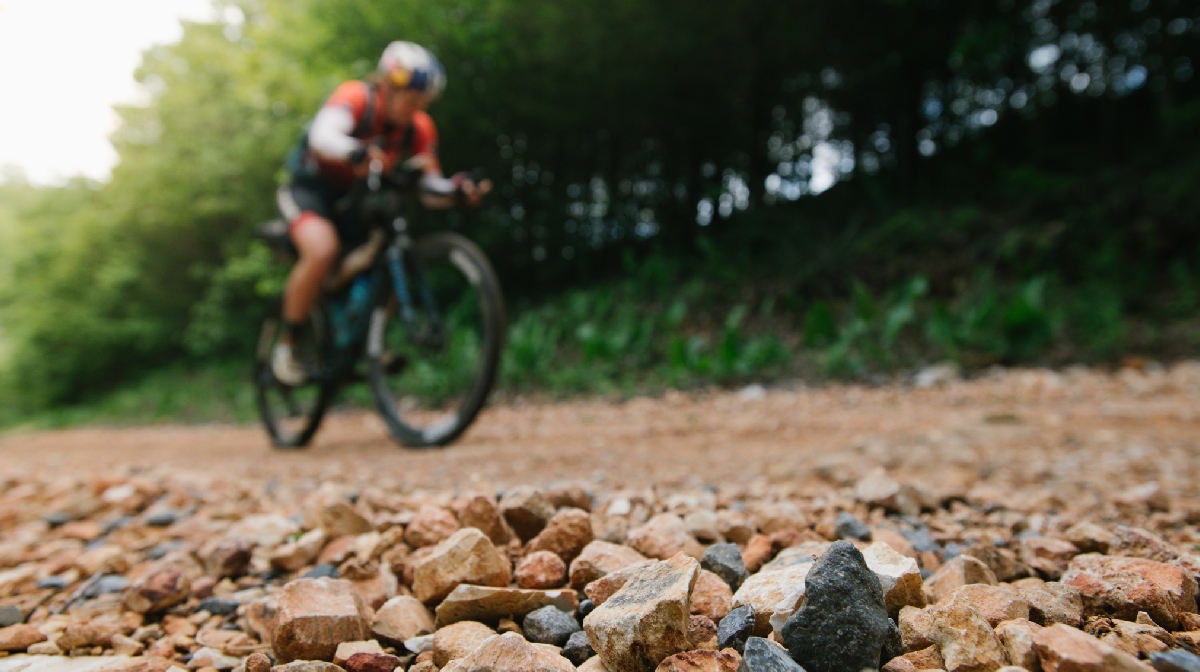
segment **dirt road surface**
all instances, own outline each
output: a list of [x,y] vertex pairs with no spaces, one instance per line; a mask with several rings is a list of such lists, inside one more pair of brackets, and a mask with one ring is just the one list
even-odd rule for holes
[[643,486],[668,488],[713,485],[777,489],[793,496],[813,496],[849,485],[876,468],[883,468],[894,478],[941,492],[988,488],[1022,492],[1022,497],[1097,502],[1136,485],[1155,481],[1171,498],[1200,499],[1200,363],[1184,363],[1162,370],[1117,372],[1018,370],[928,388],[835,386],[809,389],[773,389],[642,398],[616,403],[592,400],[489,408],[459,443],[442,450],[410,451],[392,444],[373,413],[332,414],[309,449],[290,453],[271,450],[261,430],[253,426],[102,428],[11,434],[0,438],[0,475],[149,470],[208,477],[358,481],[407,490],[455,489],[582,481],[602,490]]

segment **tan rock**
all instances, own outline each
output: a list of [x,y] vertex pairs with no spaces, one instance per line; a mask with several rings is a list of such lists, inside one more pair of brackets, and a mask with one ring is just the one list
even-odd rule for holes
[[723,543],[725,540],[719,529],[717,517],[713,511],[707,510],[698,510],[687,513],[683,518],[684,524],[688,533],[703,544]]
[[141,654],[145,649],[144,644],[137,640],[119,633],[117,633],[111,638],[110,643],[115,654],[127,656],[136,656]]
[[1180,620],[1174,615],[1178,612],[1196,613],[1197,585],[1192,576],[1177,566],[1143,559],[1085,554],[1073,558],[1062,582],[1078,589],[1082,598],[1085,615],[1107,615],[1126,620],[1135,620],[1138,611],[1145,611],[1157,623],[1169,629],[1177,629]]
[[1015,552],[1007,548],[999,548],[990,543],[982,543],[978,542],[969,546],[962,553],[976,558],[988,565],[1000,582],[1009,582],[1031,576],[1033,572],[1032,568],[1019,558]]
[[272,672],[345,672],[341,667],[325,661],[298,660],[285,664],[272,667]]
[[698,615],[692,615],[689,620],[688,633],[689,649],[703,649],[718,650],[718,629],[716,624],[706,616]]
[[354,536],[372,531],[372,526],[363,514],[359,511],[345,498],[337,497],[324,498],[322,493],[318,493],[317,500],[309,513],[315,516],[319,526],[332,538],[347,536]]
[[498,551],[484,534],[474,527],[460,530],[437,546],[414,567],[413,593],[418,599],[427,604],[441,600],[461,584],[502,587],[507,586],[511,579],[511,569],[508,559]]
[[610,573],[588,584],[584,589],[585,594],[598,606],[602,604],[625,585],[629,578],[643,569],[653,565],[654,561],[647,560]]
[[130,566],[122,548],[107,544],[83,553],[76,558],[75,565],[81,573],[87,576],[98,574],[123,574],[129,570]]
[[347,577],[367,605],[373,609],[378,609],[390,599],[396,596],[399,588],[399,582],[388,564],[371,562],[373,571],[369,572],[365,577]]
[[351,641],[338,644],[333,659],[334,664],[344,668],[351,656],[361,653],[376,654],[384,654],[384,651],[378,640],[371,640]]
[[0,651],[23,651],[33,644],[46,641],[47,637],[32,625],[22,624],[11,625],[0,629]]
[[453,513],[440,507],[423,505],[405,529],[404,538],[405,543],[413,548],[418,548],[435,545],[447,539],[459,529],[459,524]]
[[1081,631],[1062,624],[1056,624],[1043,630],[1034,636],[1034,645],[1044,672],[1151,672],[1153,668]]
[[977,611],[993,628],[1003,621],[1018,619],[1027,619],[1030,615],[1030,605],[1017,589],[1008,584],[1001,584],[994,586],[982,584],[971,584],[959,588],[948,599],[961,597]]
[[761,503],[750,507],[751,520],[760,532],[766,535],[771,535],[781,531],[801,529],[808,527],[808,520],[796,504],[790,501]]
[[583,623],[591,644],[606,667],[613,672],[648,672],[670,656],[688,649],[689,597],[694,587],[700,563],[682,553],[668,560],[657,563],[640,571],[619,591],[585,618]]
[[890,617],[896,619],[900,610],[903,606],[924,607],[926,603],[924,592],[924,585],[919,568],[915,560],[898,552],[886,543],[876,542],[862,552],[867,565],[876,575],[883,589],[885,605]]
[[924,649],[908,653],[891,660],[882,668],[882,672],[915,672],[921,670],[939,670],[944,668],[945,663],[937,647],[932,645]]
[[409,668],[408,672],[439,672],[438,666],[431,660],[417,661]]
[[1044,628],[1025,619],[1016,619],[1002,622],[995,627],[995,631],[1005,650],[1009,662],[1029,670],[1039,670],[1039,660],[1033,642],[1035,635]]
[[484,495],[476,495],[461,499],[455,503],[455,512],[462,527],[474,527],[481,530],[495,545],[506,545],[513,536],[496,503],[492,498]]
[[257,652],[249,655],[245,661],[245,672],[269,672],[271,665],[270,658],[262,653]]
[[946,672],[980,672],[996,670],[1006,664],[1005,652],[1000,640],[985,618],[961,595],[956,595],[943,604],[930,608],[932,623],[930,635],[945,662]]
[[125,594],[124,603],[130,610],[141,613],[157,612],[186,600],[190,592],[190,578],[183,570],[176,566],[166,565],[152,572],[132,585]]
[[225,655],[219,650],[209,647],[203,647],[193,653],[191,658],[188,662],[188,669],[232,670],[242,663],[239,658]]
[[90,621],[72,623],[66,627],[58,638],[56,644],[65,651],[69,651],[81,648],[98,646],[106,648],[110,646],[114,636],[122,633],[122,625],[115,619],[110,617],[94,619]]
[[31,655],[50,656],[60,656],[64,654],[63,650],[56,645],[53,641],[45,641],[30,645],[27,649],[27,653]]
[[553,606],[564,612],[574,613],[578,606],[577,593],[572,590],[535,590],[489,587],[462,584],[458,586],[436,609],[436,622],[440,626],[465,620],[492,621],[504,616],[523,616],[534,610],[547,606]]
[[809,562],[772,570],[764,569],[746,579],[733,596],[731,605],[734,609],[744,606],[753,608],[755,615],[755,636],[765,637],[772,632],[774,624],[779,622],[779,629],[787,618],[798,609],[804,598],[805,592],[805,579],[813,564]]
[[316,559],[327,541],[327,536],[323,529],[316,528],[305,533],[294,541],[283,544],[272,551],[269,556],[270,566],[287,571],[296,571],[313,563]]
[[905,650],[911,652],[923,649],[933,645],[932,630],[933,626],[932,615],[928,609],[920,609],[913,607],[902,607],[897,622]]
[[[1126,526],[1117,526],[1112,533],[1109,554],[1115,556],[1137,557],[1164,563],[1176,562],[1189,569],[1196,569],[1195,562],[1191,557],[1151,532],[1142,528]],[[1197,571],[1192,571],[1194,576]]]
[[341,642],[365,640],[370,632],[367,607],[349,581],[322,578],[318,579],[299,579],[286,584],[278,593],[278,607],[272,629],[274,650],[278,660],[285,663],[295,660],[331,660]]
[[271,514],[257,514],[244,517],[233,524],[226,533],[226,538],[231,540],[245,542],[255,546],[275,546],[283,543],[286,538],[299,532],[300,528],[295,522],[286,516]]
[[549,551],[555,553],[565,562],[569,563],[579,555],[588,544],[594,540],[590,514],[582,509],[563,509],[554,514],[545,527],[527,545],[527,552]]
[[701,569],[697,577],[694,589],[691,595],[691,613],[705,616],[714,622],[718,622],[725,617],[732,608],[732,600],[733,594],[728,584],[716,574],[707,570]]
[[716,512],[717,528],[721,535],[729,541],[742,545],[746,544],[755,533],[755,529],[744,513],[730,509],[721,509]]
[[925,594],[928,602],[935,604],[950,596],[953,592],[964,585],[977,584],[996,585],[998,581],[994,573],[985,563],[971,556],[961,555],[942,565],[932,576],[924,582]]
[[730,648],[723,652],[712,650],[696,650],[676,654],[665,659],[655,668],[655,672],[737,672],[742,658]]
[[555,553],[548,551],[538,551],[525,556],[518,565],[514,573],[518,587],[530,589],[546,589],[563,587],[567,582],[567,567],[563,560]]
[[679,553],[683,553],[698,560],[703,556],[704,548],[697,540],[688,533],[681,519],[673,514],[659,514],[645,524],[630,531],[628,541],[630,546],[647,557],[665,560]]
[[496,635],[494,631],[481,623],[473,621],[462,621],[439,629],[435,632],[433,640],[433,663],[440,668],[446,666],[451,660],[465,658],[487,639]]
[[489,637],[466,656],[446,667],[442,672],[572,672],[576,669],[570,662],[559,654],[557,647],[529,643],[519,635],[512,633]]
[[1083,622],[1083,602],[1079,590],[1073,586],[1057,582],[1044,582],[1035,579],[1015,582],[1013,585],[1030,605],[1030,614],[1029,619],[1044,626],[1059,623],[1078,628]]
[[389,599],[376,613],[371,623],[372,633],[385,642],[395,646],[402,645],[404,641],[420,635],[432,634],[435,630],[434,620],[426,607],[417,599],[407,594]]
[[527,542],[541,532],[555,514],[555,509],[545,495],[539,489],[528,487],[519,487],[506,492],[499,505],[500,512],[510,527],[522,541]]
[[601,540],[595,540],[585,546],[581,553],[571,561],[569,574],[570,584],[573,588],[580,589],[605,575],[648,560],[646,557],[631,548]]
[[571,508],[581,509],[590,512],[593,504],[592,497],[585,486],[577,483],[559,484],[549,488],[545,493],[547,498],[556,509]]
[[593,656],[586,661],[578,668],[579,672],[608,672],[608,668],[605,667],[603,661],[597,656]]
[[1092,522],[1082,521],[1065,530],[1064,537],[1078,548],[1082,553],[1096,553],[1107,554],[1113,539],[1113,534],[1103,527]]
[[763,535],[753,535],[746,543],[742,550],[743,562],[747,570],[751,574],[757,573],[766,563],[770,561],[774,553],[774,549],[770,537]]
[[1079,553],[1079,549],[1068,541],[1046,537],[1027,537],[1020,540],[1020,544],[1022,560],[1035,570],[1044,578],[1051,580],[1058,580],[1066,570],[1072,558]]

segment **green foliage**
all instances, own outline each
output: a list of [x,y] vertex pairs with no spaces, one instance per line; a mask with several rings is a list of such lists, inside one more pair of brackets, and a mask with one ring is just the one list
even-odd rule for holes
[[[113,140],[121,159],[109,183],[34,188],[7,171],[0,180],[0,406],[17,415],[96,399],[114,386],[163,393],[153,371],[175,378],[249,353],[258,316],[274,308],[284,270],[250,240],[253,224],[274,216],[272,197],[283,157],[322,100],[341,80],[368,74],[383,45],[396,38],[430,45],[447,65],[451,86],[433,109],[446,168],[485,167],[497,180],[498,192],[478,217],[422,214],[413,221],[418,230],[465,227],[495,262],[515,315],[502,380],[509,389],[620,392],[807,374],[863,376],[948,357],[972,366],[1074,359],[1108,361],[1134,350],[1186,355],[1200,301],[1200,191],[1200,77],[1190,76],[1198,32],[1167,27],[1194,20],[1187,3],[1126,3],[1097,10],[1090,0],[1062,0],[1044,17],[1061,37],[1087,35],[1099,49],[1064,47],[1057,67],[1104,74],[1105,90],[1072,91],[1068,70],[1030,71],[1029,50],[1051,38],[1034,32],[1043,3],[865,0],[828,3],[536,0],[465,0],[452,4],[396,0],[222,0],[224,21],[186,24],[180,42],[148,50],[138,72],[149,103],[123,108]],[[764,184],[812,170],[818,142],[845,152],[835,187],[797,200],[767,192]],[[1122,72],[1145,67],[1146,86],[1119,91]],[[428,371],[417,387],[436,397],[439,372]],[[1131,48],[1120,36],[1150,31]]]

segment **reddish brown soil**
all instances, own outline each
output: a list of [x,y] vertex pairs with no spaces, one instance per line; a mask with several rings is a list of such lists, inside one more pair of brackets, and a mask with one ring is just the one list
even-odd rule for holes
[[929,389],[835,386],[818,389],[771,390],[761,399],[747,399],[735,392],[687,396],[677,393],[616,403],[593,401],[507,406],[486,410],[462,440],[445,450],[413,451],[395,446],[374,414],[358,412],[330,415],[310,449],[294,452],[272,451],[261,429],[251,426],[161,426],[127,429],[89,428],[0,436],[0,474],[15,475],[30,471],[90,472],[139,468],[226,477],[362,480],[408,488],[448,489],[562,481],[590,481],[600,489],[652,485],[670,487],[715,483],[777,488],[808,496],[851,484],[872,468],[884,466],[895,479],[920,483],[937,492],[996,486],[1058,498],[1103,498],[1126,487],[1155,480],[1173,497],[1200,498],[1200,364],[1182,364],[1166,371],[1118,373],[1015,371]]

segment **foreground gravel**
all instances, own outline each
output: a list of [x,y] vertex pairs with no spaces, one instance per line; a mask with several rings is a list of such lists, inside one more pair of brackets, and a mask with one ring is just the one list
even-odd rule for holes
[[1091,372],[1012,371],[933,387],[778,389],[600,402],[508,406],[489,410],[460,444],[434,453],[396,449],[370,414],[336,414],[308,452],[272,453],[256,429],[220,427],[71,430],[0,437],[0,637],[0,672],[48,670],[162,672],[167,669],[314,672],[538,670],[1002,670],[1200,670],[1196,580],[1200,577],[1200,458],[1200,363],[1162,369]]

